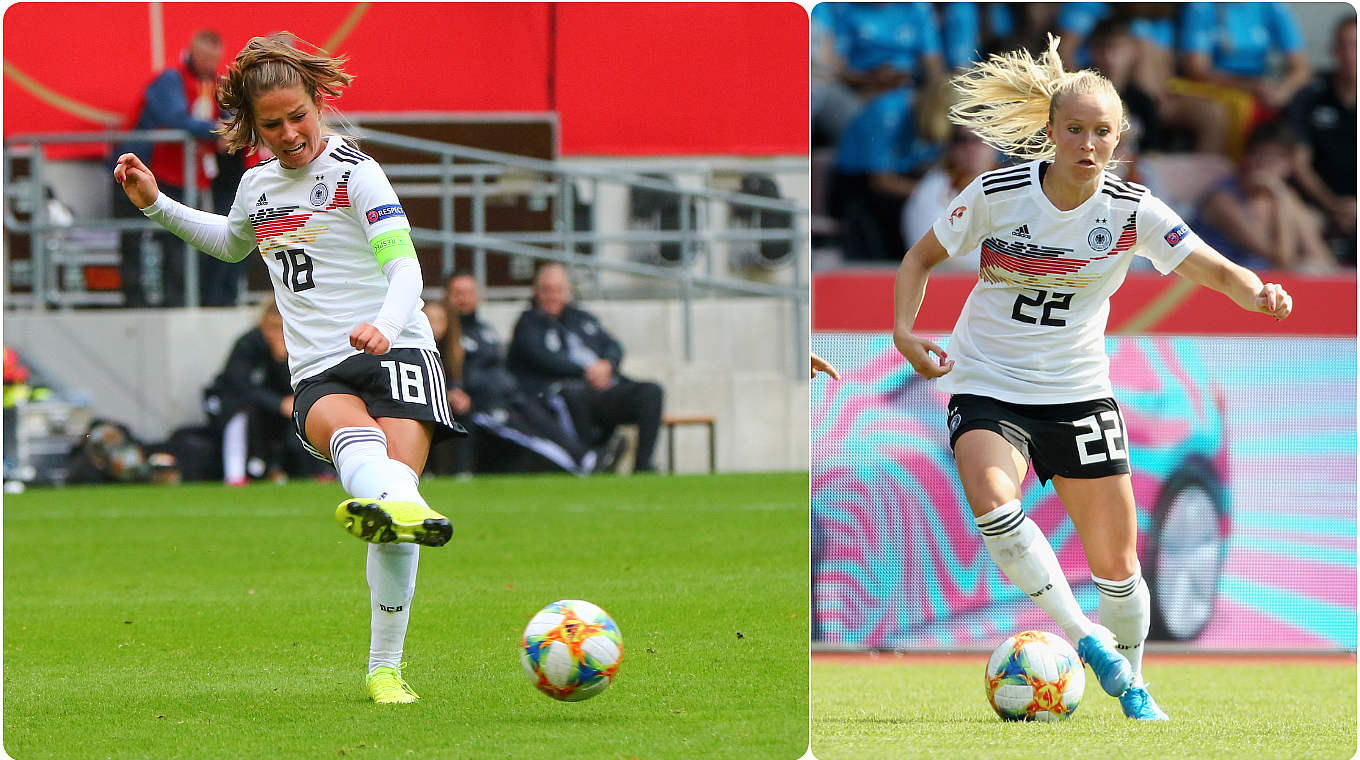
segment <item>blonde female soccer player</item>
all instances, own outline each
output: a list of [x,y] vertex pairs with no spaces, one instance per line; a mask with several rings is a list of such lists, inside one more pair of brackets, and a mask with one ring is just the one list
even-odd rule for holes
[[[962,99],[950,110],[953,122],[971,128],[991,146],[1026,163],[981,174],[952,201],[946,214],[903,256],[895,286],[894,344],[916,370],[951,395],[946,418],[961,484],[990,555],[1005,574],[1063,628],[1108,694],[1118,697],[1128,718],[1167,720],[1148,692],[1142,676],[1143,645],[1150,625],[1150,600],[1136,554],[1137,525],[1124,424],[1112,394],[1103,339],[1110,297],[1124,279],[1133,254],[1144,256],[1163,274],[1172,272],[1225,294],[1242,309],[1284,319],[1292,310],[1291,296],[1278,284],[1267,284],[1202,243],[1177,214],[1139,185],[1123,181],[1105,170],[1126,123],[1123,105],[1110,81],[1093,71],[1064,72],[1052,35],[1047,52],[1036,60],[1025,50],[992,57],[954,78]],[[1099,627],[1084,615],[1045,536],[1021,509],[1021,481],[1031,465],[1042,483],[1051,480],[1081,539],[1099,595]],[[912,332],[930,270],[948,257],[968,253],[981,245],[980,276],[953,330],[948,352]]]
[[301,41],[281,34],[249,40],[220,82],[217,95],[223,111],[234,114],[221,130],[233,150],[263,146],[275,156],[244,174],[227,217],[190,209],[159,193],[154,176],[134,154],[121,155],[113,172],[131,201],[149,217],[200,250],[225,261],[241,261],[257,246],[266,263],[283,322],[294,393],[293,423],[312,453],[333,463],[349,499],[337,508],[337,518],[348,531],[369,543],[366,570],[370,590],[371,632],[367,690],[380,703],[413,703],[418,697],[401,676],[401,660],[418,562],[418,545],[441,546],[452,537],[450,521],[427,506],[417,487],[436,428],[460,432],[449,411],[444,377],[428,321],[421,311],[422,279],[402,206],[380,166],[348,140],[329,131],[321,112],[351,80],[340,59],[299,49]]

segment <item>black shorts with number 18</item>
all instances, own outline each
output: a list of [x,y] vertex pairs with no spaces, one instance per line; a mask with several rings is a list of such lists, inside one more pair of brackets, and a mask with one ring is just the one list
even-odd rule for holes
[[466,436],[467,432],[452,416],[448,403],[447,386],[439,354],[434,349],[396,348],[383,355],[357,354],[318,374],[300,381],[295,389],[293,419],[299,437],[314,456],[330,462],[321,452],[328,450],[330,442],[310,442],[306,436],[306,416],[311,407],[323,396],[337,393],[356,396],[363,400],[370,416],[401,418],[434,422],[436,439],[449,435]]
[[1030,461],[1041,483],[1046,483],[1054,476],[1090,479],[1130,472],[1127,442],[1122,414],[1112,398],[1061,404],[1035,405],[1009,403],[988,397],[957,393],[950,398],[947,415],[951,449],[962,433],[975,429],[990,430],[1002,436]]

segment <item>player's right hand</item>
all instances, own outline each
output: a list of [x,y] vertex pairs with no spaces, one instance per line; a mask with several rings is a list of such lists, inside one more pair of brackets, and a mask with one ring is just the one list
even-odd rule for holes
[[115,179],[121,184],[129,199],[140,209],[145,209],[154,203],[159,194],[158,186],[152,173],[135,153],[125,153],[119,156],[113,171]]
[[[894,343],[899,352],[909,361],[917,373],[924,377],[931,379],[942,376],[952,370],[955,361],[948,360],[947,353],[938,345],[928,340],[911,335],[894,333]],[[931,354],[935,354],[939,359],[932,358]]]

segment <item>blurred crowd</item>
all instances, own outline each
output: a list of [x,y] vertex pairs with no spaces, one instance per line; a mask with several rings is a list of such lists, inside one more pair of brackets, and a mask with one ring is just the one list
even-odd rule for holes
[[[481,295],[473,273],[458,271],[450,278],[443,297],[424,305],[441,353],[451,409],[470,436],[435,440],[426,472],[444,475],[502,472],[566,472],[582,476],[617,472],[628,458],[633,472],[654,471],[654,450],[662,417],[663,390],[657,383],[632,379],[618,371],[625,349],[596,317],[575,302],[566,268],[547,262],[535,274],[532,297],[518,318],[508,342],[480,314]],[[218,375],[204,392],[204,409],[208,422],[197,448],[179,447],[179,459],[203,456],[213,460],[211,469],[183,466],[202,478],[207,471],[234,486],[257,480],[281,481],[299,477],[335,477],[331,468],[307,454],[292,428],[292,398],[282,320],[271,299],[262,308],[258,324],[237,339]],[[626,436],[618,427],[635,425],[636,437]]]
[[[1353,10],[1331,28],[1330,65],[1318,72],[1311,66],[1294,7],[1285,3],[959,3],[820,3],[812,9],[812,112],[814,245],[848,262],[897,261],[973,178],[1008,161],[946,116],[954,95],[948,79],[991,54],[1027,47],[1035,56],[1047,48],[1046,34],[1059,35],[1064,69],[1094,68],[1113,81],[1124,100],[1131,129],[1121,137],[1116,173],[1148,187],[1180,212],[1204,239],[1229,258],[1254,268],[1325,272],[1356,267],[1356,18]],[[976,268],[976,260],[962,257],[948,265]]]

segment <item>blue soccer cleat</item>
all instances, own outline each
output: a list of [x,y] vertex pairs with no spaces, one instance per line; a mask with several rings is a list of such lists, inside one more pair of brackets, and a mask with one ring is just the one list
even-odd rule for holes
[[1169,717],[1156,703],[1147,690],[1145,686],[1130,687],[1119,699],[1125,716],[1134,720],[1159,721],[1168,721]]
[[1130,687],[1133,677],[1132,669],[1127,659],[1114,648],[1107,638],[1098,636],[1098,632],[1109,633],[1099,627],[1096,632],[1087,635],[1078,642],[1077,651],[1082,661],[1090,667],[1097,677],[1103,690],[1109,695],[1118,697],[1124,694]]

